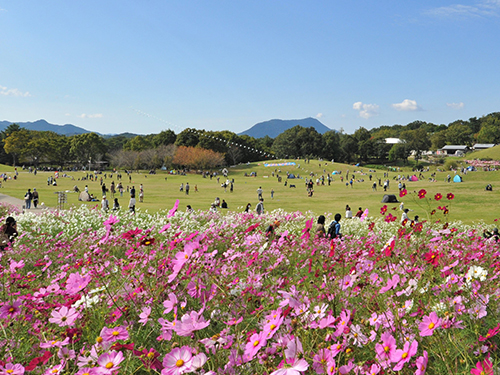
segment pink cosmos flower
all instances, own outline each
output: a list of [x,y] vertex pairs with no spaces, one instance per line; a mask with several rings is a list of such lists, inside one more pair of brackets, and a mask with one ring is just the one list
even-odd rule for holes
[[424,316],[423,321],[419,324],[420,336],[424,337],[425,336],[431,336],[436,328],[440,327],[442,323],[442,319],[438,317],[436,312],[432,311],[429,315],[430,316]]
[[321,374],[325,373],[325,369],[327,365],[327,363],[333,360],[333,357],[330,350],[326,349],[320,349],[317,354],[314,355],[313,360],[313,369],[317,374]]
[[55,375],[62,374],[60,373],[64,370],[65,364],[63,361],[62,363],[49,368],[42,374],[45,375]]
[[57,324],[61,327],[67,326],[72,327],[74,324],[79,315],[76,309],[72,307],[69,308],[63,305],[62,307],[51,312],[51,318],[49,318],[49,322]]
[[15,317],[20,314],[21,311],[19,307],[21,306],[22,302],[20,299],[17,300],[11,303],[5,303],[0,309],[0,318],[4,319],[11,318]]
[[178,302],[177,298],[175,294],[171,292],[168,296],[169,296],[169,299],[164,301],[163,304],[163,305],[165,308],[166,309],[162,312],[165,314],[169,313],[174,307]]
[[110,215],[110,217],[105,221],[103,223],[104,226],[109,229],[115,224],[119,223],[120,221],[116,216]]
[[112,352],[105,353],[100,356],[97,361],[99,366],[97,369],[97,373],[105,375],[111,375],[120,368],[120,364],[124,359],[123,352],[110,351]]
[[249,342],[245,345],[245,349],[244,356],[247,360],[248,361],[250,361],[261,348],[266,345],[267,341],[267,332],[263,331],[262,332],[253,334],[250,338]]
[[377,354],[377,358],[380,364],[383,368],[387,368],[389,366],[391,357],[396,349],[396,341],[394,337],[388,332],[384,332],[381,336],[381,343],[377,343],[375,346],[375,350]]
[[418,343],[415,339],[411,344],[407,341],[404,345],[403,349],[398,349],[393,352],[391,356],[391,362],[397,362],[396,366],[393,369],[393,371],[400,371],[404,366],[404,364],[409,362],[411,358],[417,353]]
[[163,362],[164,369],[161,371],[161,375],[179,375],[191,371],[192,359],[192,355],[191,350],[188,346],[184,346],[180,348],[175,348],[169,353],[164,357]]
[[302,359],[298,359],[300,360],[293,360],[293,364],[292,367],[288,367],[280,369],[277,370],[270,374],[271,375],[299,375],[303,372],[306,371],[309,367],[309,365],[306,360]]
[[206,327],[210,324],[210,320],[206,321],[205,320],[202,314],[203,310],[199,311],[201,312],[192,311],[188,314],[183,315],[180,321],[175,325],[173,329],[178,335],[183,336],[189,336],[195,331],[200,330]]
[[168,223],[162,227],[159,231],[158,234],[159,232],[159,234],[164,232],[170,228],[171,224],[172,223]]
[[93,368],[82,368],[74,375],[98,375],[97,369]]
[[301,239],[306,239],[306,241],[309,240],[310,236],[310,231],[312,228],[313,218],[309,219],[311,220],[306,221],[306,225],[304,229],[302,229],[302,233]]
[[407,191],[406,189],[402,189],[401,191],[400,189],[399,196],[402,197],[403,197],[407,195]]
[[130,337],[126,328],[121,326],[117,326],[119,327],[109,328],[105,327],[101,330],[100,337],[102,337],[103,341],[106,342],[114,342],[118,340],[126,340]]
[[0,374],[4,375],[23,375],[25,372],[25,367],[20,364],[16,364],[8,363],[4,366],[0,365]]
[[348,327],[351,316],[351,312],[348,310],[343,310],[340,315],[340,320],[337,326],[337,328],[334,334],[335,336],[339,336],[343,334],[344,333],[346,328]]
[[398,284],[400,280],[400,278],[399,274],[395,274],[392,278],[393,279],[389,279],[386,286],[381,288],[379,291],[380,294],[382,294],[393,288],[395,288]]
[[179,204],[179,200],[177,199],[173,207],[169,212],[167,216],[167,218],[169,218],[175,215],[176,212],[178,208]]
[[486,359],[482,362],[478,361],[475,368],[471,370],[471,374],[474,375],[490,375],[494,373],[493,370],[493,365],[491,361],[488,360],[490,359]]
[[150,320],[149,317],[151,313],[151,307],[144,307],[142,310],[141,314],[139,316],[140,318],[139,323],[141,323],[144,325]]
[[415,373],[415,375],[424,375],[426,371],[428,360],[428,355],[427,351],[424,350],[423,352],[423,356],[418,357],[416,360],[416,365],[417,369]]
[[66,284],[66,290],[68,294],[74,294],[85,288],[90,282],[91,281],[91,277],[90,275],[84,276],[82,276],[78,273],[72,273],[68,278]]

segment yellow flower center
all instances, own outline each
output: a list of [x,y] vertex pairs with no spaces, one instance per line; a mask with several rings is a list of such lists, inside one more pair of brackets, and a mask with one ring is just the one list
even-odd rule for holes
[[154,353],[153,352],[149,352],[147,355],[147,356],[149,359],[154,358]]
[[255,348],[258,344],[259,346],[260,341],[258,340],[256,340],[253,344],[253,345]]
[[429,329],[433,329],[435,325],[435,324],[431,322],[428,327]]
[[62,316],[61,321],[63,321],[63,322],[67,320],[67,317],[63,317]]
[[14,307],[10,307],[8,311],[9,311],[9,313],[15,312],[13,311],[15,310]]
[[274,330],[276,327],[276,325],[275,324],[271,324],[270,328],[272,329],[270,330]]
[[186,259],[188,259],[188,255],[186,253],[185,258]]
[[409,353],[404,352],[402,355],[402,359],[403,359],[407,358],[408,354]]
[[184,362],[182,359],[180,359],[176,361],[175,365],[176,367],[180,367],[183,366]]
[[99,337],[96,338],[96,342],[98,343],[102,343],[103,342],[103,338],[99,336]]
[[386,353],[389,352],[390,349],[387,345],[386,347],[385,345],[384,350]]
[[13,370],[11,369],[6,370],[7,373],[13,373]]
[[115,330],[115,331],[112,332],[112,335],[115,336],[119,335],[119,332]]
[[105,365],[106,369],[110,369],[114,366],[113,362],[109,362]]

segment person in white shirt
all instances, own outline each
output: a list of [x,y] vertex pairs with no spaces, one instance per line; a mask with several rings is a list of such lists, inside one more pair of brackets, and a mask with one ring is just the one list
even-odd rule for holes
[[107,200],[105,195],[103,195],[101,203],[101,207],[102,211],[106,211],[105,212],[109,210],[109,204],[108,200]]
[[351,209],[349,205],[346,205],[346,211],[345,218],[347,219],[351,219],[353,218],[353,214]]
[[409,210],[410,209],[404,209],[404,211],[401,217],[401,222],[406,221],[404,220],[408,221],[409,220],[407,212],[408,214]]

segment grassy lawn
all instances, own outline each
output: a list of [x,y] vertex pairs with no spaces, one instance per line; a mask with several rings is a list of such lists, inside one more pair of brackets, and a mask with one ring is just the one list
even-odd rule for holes
[[[370,173],[368,168],[312,161],[306,165],[302,159],[295,166],[265,167],[263,163],[257,163],[229,168],[229,180],[234,179],[234,190],[231,194],[228,186],[226,193],[220,185],[225,180],[221,174],[219,184],[216,179],[204,178],[200,174],[175,175],[159,172],[155,175],[133,172],[131,184],[124,172],[122,182],[125,188],[134,185],[138,194],[140,183],[144,186],[144,203],[137,202],[137,209],[153,212],[171,208],[176,200],[180,201],[179,209],[184,210],[189,203],[194,209],[207,210],[216,197],[226,200],[230,211],[242,211],[247,203],[251,203],[253,211],[257,202],[257,189],[261,186],[264,192],[265,210],[283,209],[289,212],[298,211],[311,211],[316,215],[326,213],[333,214],[338,212],[344,215],[347,203],[354,213],[360,207],[370,209],[370,215],[377,216],[382,205],[383,189],[377,185],[377,191],[372,191],[372,184],[369,180],[369,173],[375,178],[384,180],[384,170],[380,169]],[[444,198],[439,202],[417,199],[413,193],[401,199],[398,194],[397,181],[392,179],[399,174],[412,175],[412,171],[389,172],[390,185],[387,194],[396,194],[411,210],[409,216],[419,215],[421,219],[427,219],[429,211],[440,205],[450,204],[450,220],[461,220],[468,223],[481,220],[490,225],[500,214],[497,203],[500,189],[500,172],[469,172],[462,183],[448,183],[444,181],[449,172],[437,172],[437,182],[429,182],[430,174],[436,170],[424,173],[425,179],[414,182],[405,181],[409,193],[423,189],[428,191],[427,198],[433,198],[435,193],[445,194],[452,192],[456,198],[450,202]],[[71,191],[76,184],[82,191],[87,184],[91,193],[101,200],[101,187],[98,181],[85,181],[79,180],[87,174],[83,172],[66,172],[70,177],[59,177],[57,187],[47,186],[47,179],[54,172],[40,172],[35,176],[19,168],[18,180],[10,179],[2,184],[1,193],[22,199],[28,188],[38,188],[41,202],[50,207],[57,207],[57,191]],[[334,170],[341,171],[344,177],[347,170],[354,172],[356,180],[364,179],[364,182],[354,182],[353,187],[346,187],[337,174],[333,176],[334,180],[330,187],[325,181],[325,186],[314,186],[314,196],[307,197],[304,178],[313,172],[314,180],[324,174],[331,174]],[[78,193],[68,193],[68,202],[64,208],[82,204],[96,206],[100,202],[78,202]],[[122,197],[116,194],[122,207],[128,207],[129,195],[126,191]],[[107,187],[113,181],[117,182],[116,177],[109,174],[105,180],[103,174],[98,176],[98,180],[102,176]],[[189,183],[191,187],[189,196],[179,190],[179,185]],[[297,179],[288,179],[288,186],[284,186],[287,171],[301,176]],[[7,172],[9,176],[14,176],[14,168],[7,166],[1,166],[0,172]],[[493,184],[493,192],[484,191],[487,183]],[[245,177],[244,173],[257,172],[257,177]],[[276,174],[283,176],[282,182],[278,184]],[[398,207],[398,204],[389,204],[389,208]],[[275,170],[281,169],[281,173],[271,174]],[[108,198],[112,206],[112,196],[108,193]],[[274,190],[274,199],[271,199],[271,190]],[[394,213],[399,217],[400,213],[397,209]],[[196,184],[199,192],[193,191]],[[291,183],[296,188],[290,188]]]

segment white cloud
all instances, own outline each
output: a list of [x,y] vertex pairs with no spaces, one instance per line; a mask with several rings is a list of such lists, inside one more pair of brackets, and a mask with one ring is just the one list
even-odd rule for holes
[[406,99],[402,101],[404,102],[392,104],[392,107],[399,111],[418,111],[423,109],[418,105],[416,101],[414,100],[413,100]]
[[319,119],[323,117],[323,113],[319,113],[315,116],[315,118]]
[[459,110],[457,109],[463,109],[465,105],[463,102],[458,102],[460,103],[449,103],[445,104],[450,108]]
[[378,112],[379,106],[375,104],[365,104],[361,102],[357,102],[353,104],[353,109],[359,111],[359,116],[366,119],[378,115]]
[[0,86],[0,95],[6,96],[23,97],[28,97],[32,95],[28,92],[22,92],[16,88],[12,89],[10,89],[6,88],[8,87]]
[[500,0],[483,0],[472,5],[456,4],[434,8],[425,11],[424,14],[435,17],[448,18],[473,18],[497,16],[499,15],[500,7]]
[[79,117],[83,119],[88,118],[102,118],[103,116],[103,114],[82,114],[77,117]]

